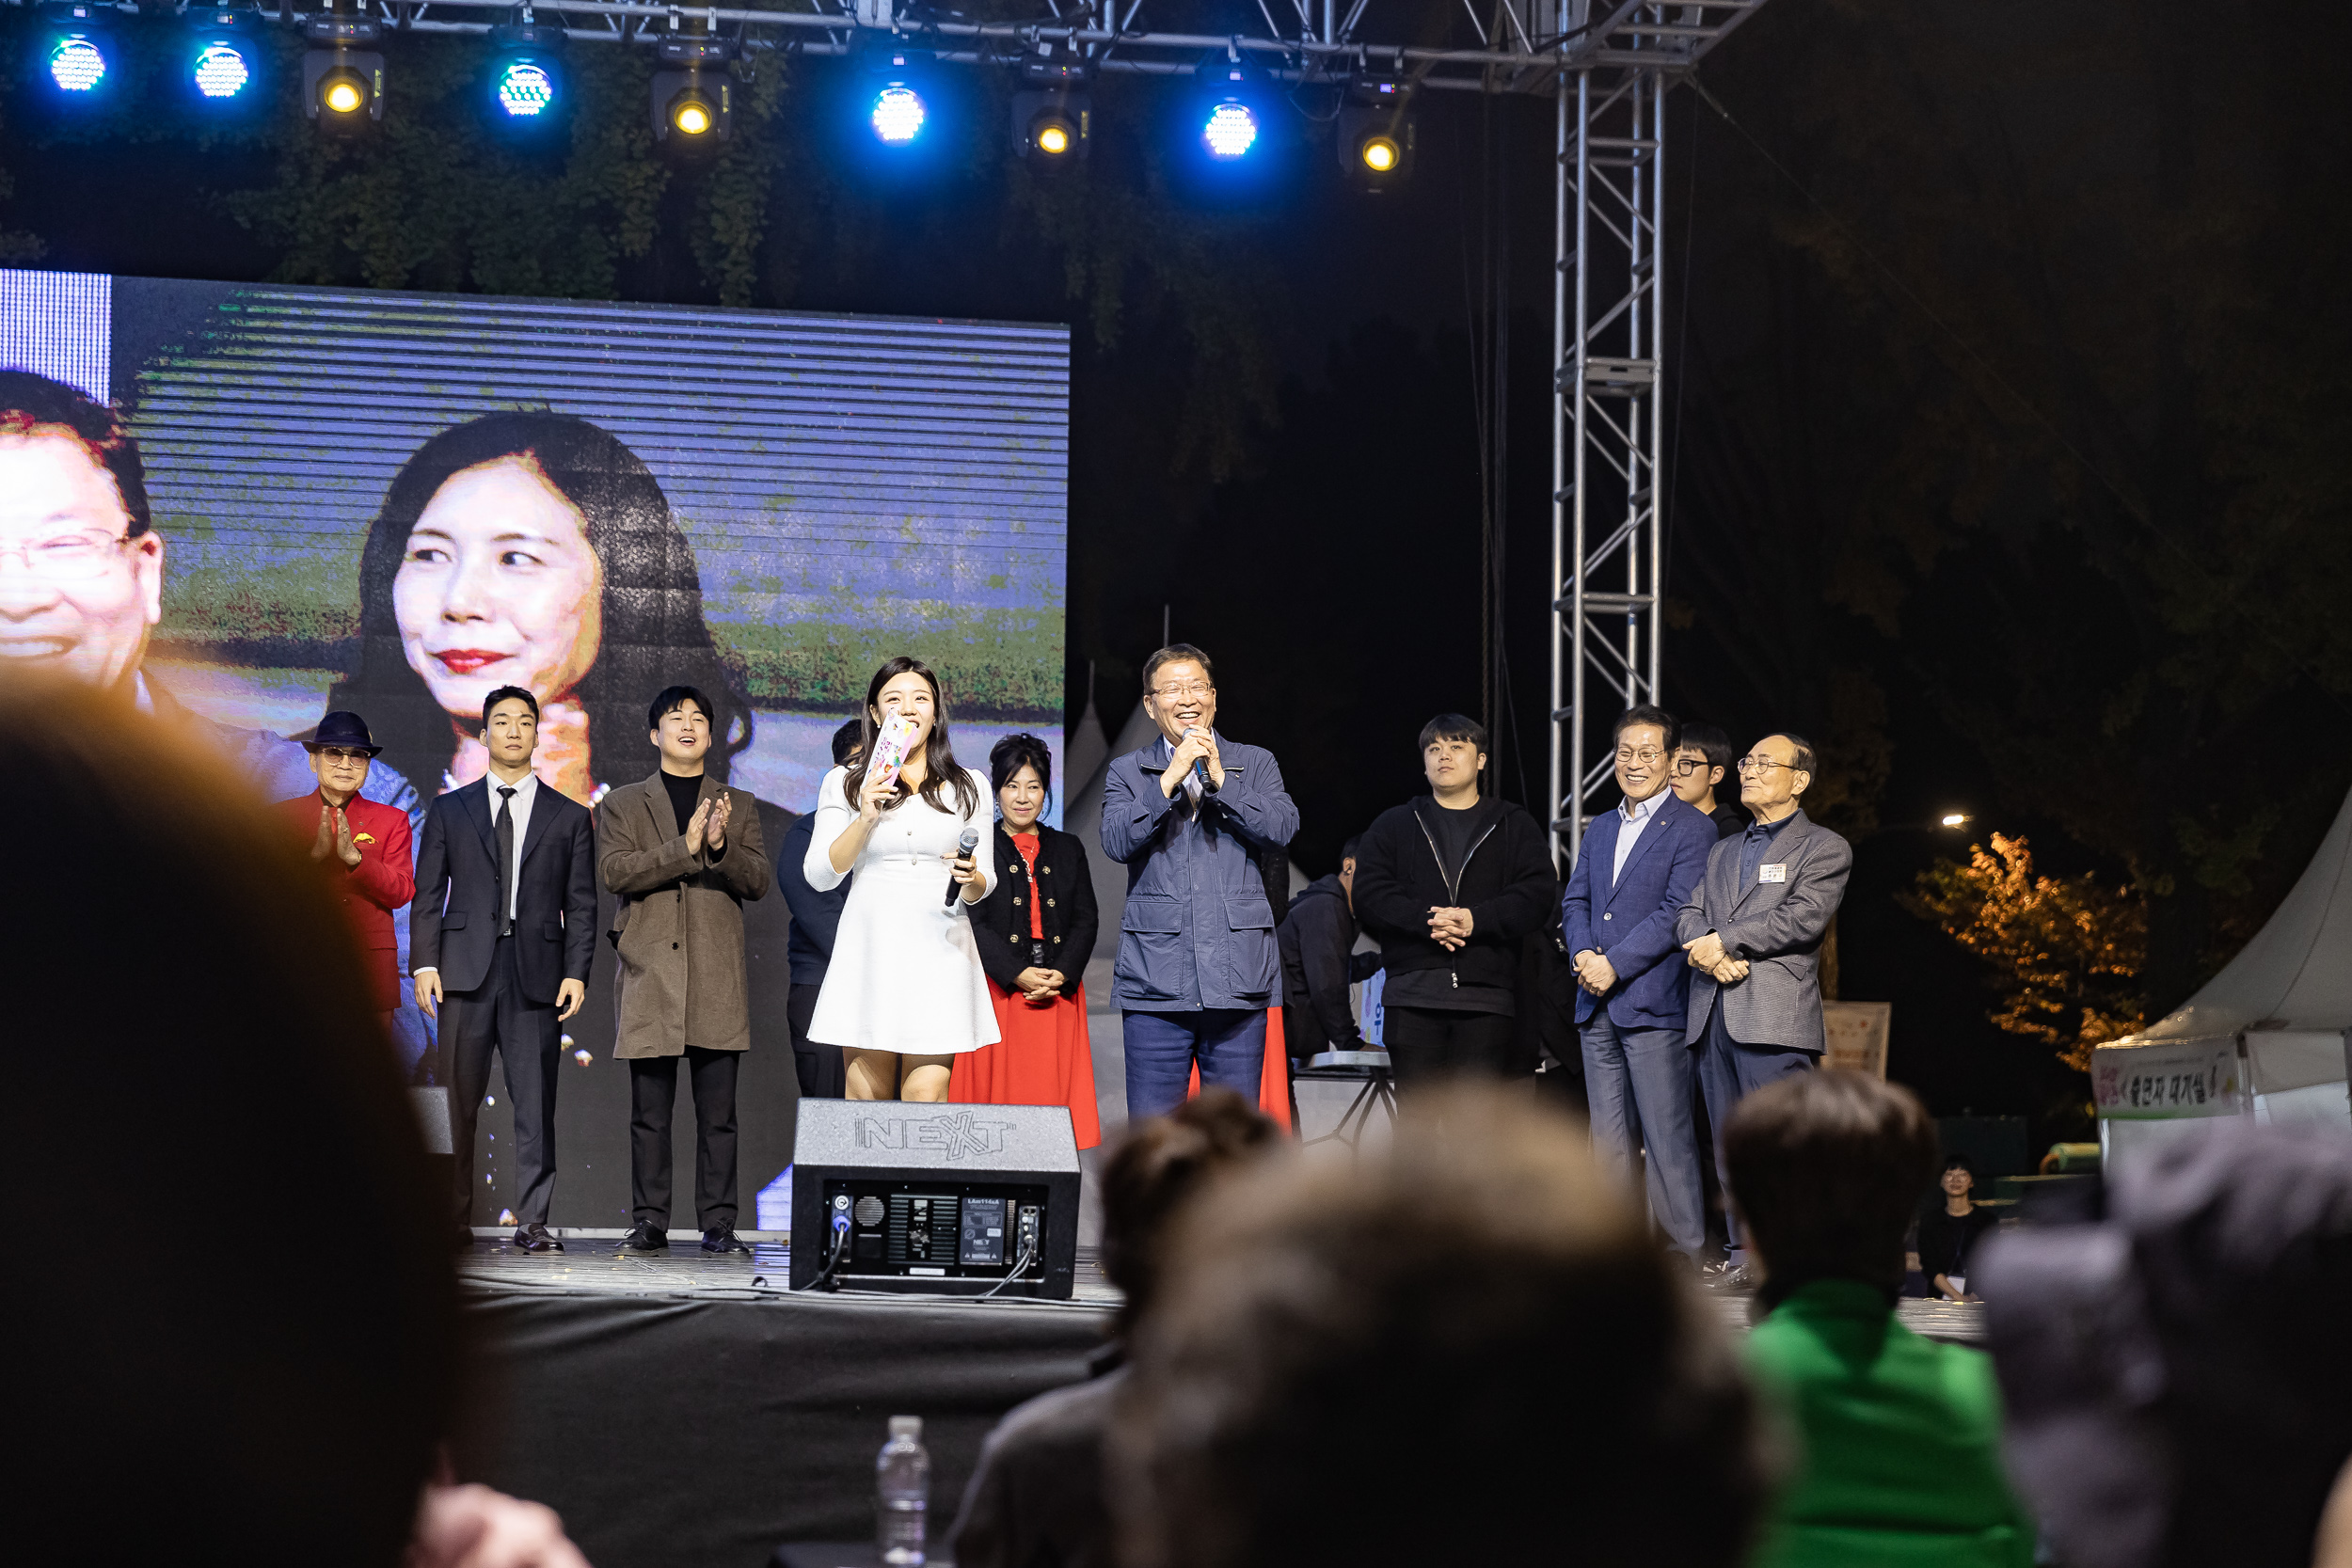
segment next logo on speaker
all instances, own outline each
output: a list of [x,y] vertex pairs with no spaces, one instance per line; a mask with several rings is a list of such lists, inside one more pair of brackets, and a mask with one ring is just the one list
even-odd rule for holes
[[977,1119],[970,1111],[959,1111],[929,1117],[859,1116],[854,1139],[859,1149],[941,1151],[949,1162],[973,1155],[996,1155],[1004,1151],[1006,1132],[1011,1122]]

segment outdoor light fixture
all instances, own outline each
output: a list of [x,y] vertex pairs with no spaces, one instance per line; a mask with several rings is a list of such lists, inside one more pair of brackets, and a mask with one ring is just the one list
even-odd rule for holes
[[864,98],[865,119],[875,138],[887,150],[906,150],[916,144],[933,117],[924,74],[930,59],[925,53],[904,47],[895,42],[872,48],[866,57],[867,82]]
[[1400,182],[1409,173],[1415,140],[1415,120],[1406,111],[1411,90],[1408,84],[1391,78],[1359,77],[1347,87],[1337,119],[1336,153],[1342,169],[1359,188],[1376,192]]
[[221,8],[188,12],[190,30],[184,62],[184,83],[196,103],[207,109],[220,110],[257,101],[262,96],[254,87],[260,73],[262,50],[255,31],[253,12]]
[[37,59],[37,77],[63,105],[87,105],[110,97],[120,76],[118,44],[101,19],[101,8],[87,4],[67,4],[42,8],[40,14],[43,25]]
[[1949,813],[1943,816],[1940,820],[1940,825],[1945,828],[1957,828],[1966,825],[1971,818],[1966,815],[1960,813]]
[[1232,45],[1212,55],[1195,71],[1200,91],[1196,121],[1200,144],[1214,164],[1232,165],[1243,161],[1261,141],[1263,125],[1255,89],[1255,74],[1243,59],[1237,47]]
[[306,116],[329,131],[355,132],[384,118],[384,56],[372,47],[381,40],[380,23],[372,18],[331,11],[313,15],[305,23],[304,33],[310,45],[303,60],[303,98]]
[[730,64],[736,53],[733,41],[702,34],[672,34],[659,44],[660,65],[652,77],[650,110],[655,139],[674,152],[694,155],[731,138],[733,101]]
[[1090,141],[1090,80],[1093,65],[1063,43],[1057,50],[1052,40],[1040,40],[1036,53],[1025,56],[1020,67],[1022,87],[1012,97],[1011,129],[1016,148],[1034,166],[1041,169],[1057,168],[1086,158]]
[[561,24],[538,24],[526,6],[520,23],[493,28],[490,35],[494,50],[486,81],[491,120],[511,131],[525,134],[540,133],[563,120],[568,105],[561,51],[566,34]]

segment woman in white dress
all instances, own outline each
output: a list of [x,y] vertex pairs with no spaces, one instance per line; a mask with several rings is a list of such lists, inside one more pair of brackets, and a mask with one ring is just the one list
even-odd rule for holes
[[[955,764],[936,677],[921,661],[901,656],[886,662],[871,678],[857,758],[828,772],[822,783],[803,873],[820,893],[854,875],[809,1029],[811,1040],[840,1047],[845,1054],[847,1099],[946,1101],[952,1057],[999,1040],[999,1032],[967,911],[991,892],[993,856],[958,859],[959,838],[968,826],[985,841],[991,830],[988,779]],[[879,728],[895,714],[910,726],[902,766],[866,776]],[[946,898],[950,878],[960,888],[961,899]]]

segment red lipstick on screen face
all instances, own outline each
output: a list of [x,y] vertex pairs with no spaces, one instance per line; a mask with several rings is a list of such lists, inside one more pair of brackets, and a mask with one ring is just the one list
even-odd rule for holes
[[432,657],[441,661],[451,673],[462,675],[475,673],[485,666],[509,657],[502,653],[474,649],[458,649],[434,653]]

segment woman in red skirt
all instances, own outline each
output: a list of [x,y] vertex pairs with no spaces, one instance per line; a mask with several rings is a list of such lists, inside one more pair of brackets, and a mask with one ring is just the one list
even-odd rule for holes
[[991,753],[991,775],[1000,813],[990,851],[995,856],[995,888],[970,912],[1002,1039],[954,1058],[948,1097],[953,1102],[1067,1105],[1079,1149],[1097,1146],[1100,1136],[1082,974],[1097,936],[1098,912],[1084,847],[1077,837],[1040,823],[1051,786],[1051,755],[1043,739],[1018,733],[997,742]]

